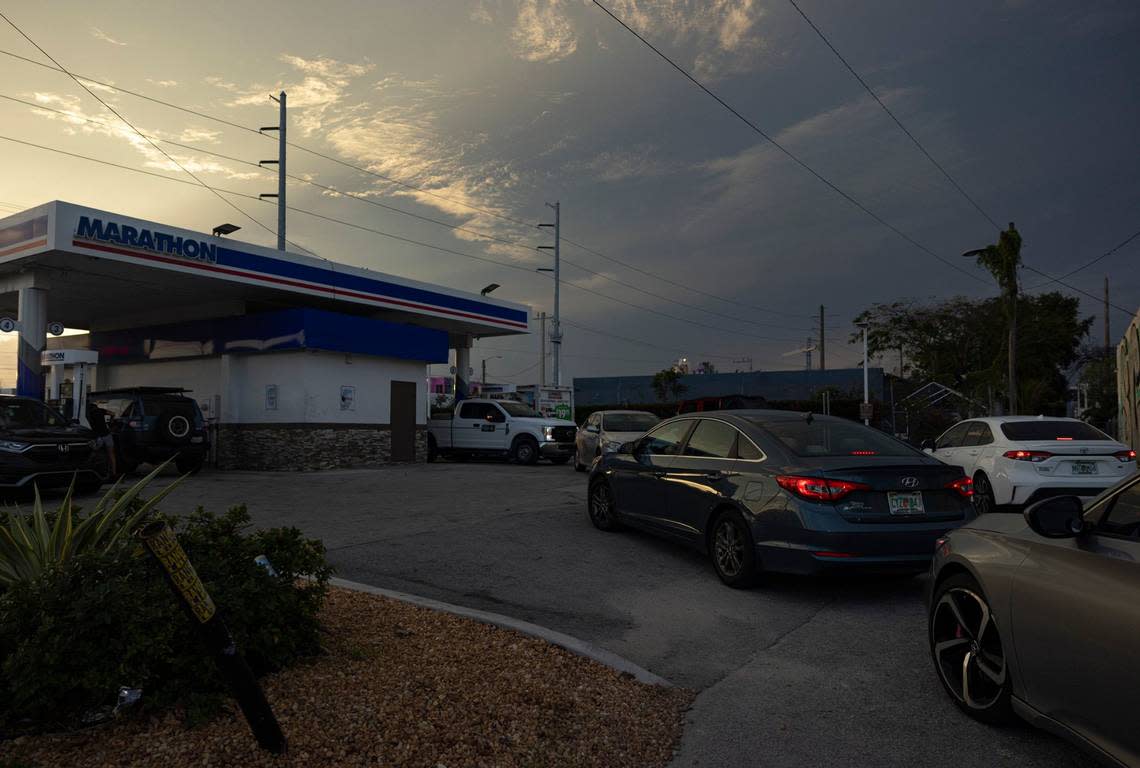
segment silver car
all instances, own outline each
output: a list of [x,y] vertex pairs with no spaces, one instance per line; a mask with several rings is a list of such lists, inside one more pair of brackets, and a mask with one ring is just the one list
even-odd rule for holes
[[1140,479],[1133,476],[1084,505],[1078,496],[1059,496],[1034,503],[1021,515],[985,515],[939,539],[932,563],[928,627],[931,652],[940,681],[958,706],[974,718],[991,723],[1009,720],[1015,715],[1083,746],[1113,765],[1140,766],[1140,729],[1136,722],[1140,693]]
[[645,411],[623,410],[594,411],[581,426],[576,434],[574,464],[577,471],[585,471],[593,460],[604,453],[614,452],[623,444],[637,439],[659,422],[659,418],[653,414]]

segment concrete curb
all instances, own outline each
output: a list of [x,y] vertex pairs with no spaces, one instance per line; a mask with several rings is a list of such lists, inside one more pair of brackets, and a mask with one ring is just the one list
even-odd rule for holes
[[563,648],[577,655],[591,659],[620,672],[629,674],[642,683],[671,687],[672,683],[617,655],[574,637],[534,624],[503,615],[451,604],[407,593],[377,587],[334,577],[329,580],[331,585],[347,589],[382,596],[423,607],[464,617],[503,628],[511,629],[526,635],[538,638]]

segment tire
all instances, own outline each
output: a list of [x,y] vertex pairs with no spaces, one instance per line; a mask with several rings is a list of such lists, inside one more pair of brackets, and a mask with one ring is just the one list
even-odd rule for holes
[[555,465],[564,465],[570,460],[571,456],[567,456],[563,457],[554,457],[550,458],[551,463]]
[[205,460],[205,455],[181,457],[176,459],[175,464],[179,473],[184,474],[197,474],[203,467]]
[[438,448],[435,439],[429,434],[427,441],[426,461],[430,463],[434,462],[438,456]]
[[160,438],[168,444],[181,445],[189,442],[193,429],[193,425],[190,418],[183,414],[173,411],[167,411],[159,416],[157,427]]
[[525,465],[533,465],[538,461],[539,455],[539,448],[536,440],[532,437],[524,435],[516,439],[511,451],[511,455],[517,463]]
[[732,510],[725,510],[715,517],[710,529],[709,544],[709,553],[718,576],[724,584],[733,588],[743,589],[751,587],[756,583],[758,575],[758,566],[751,532],[746,522],[739,512]]
[[618,518],[614,496],[608,482],[602,480],[593,484],[589,490],[587,502],[587,511],[592,524],[598,529],[607,532],[612,532],[622,529]]
[[982,472],[977,472],[974,477],[973,481],[974,497],[973,495],[975,510],[978,515],[991,514],[997,511],[997,506],[992,487],[986,475]]
[[941,683],[960,709],[973,718],[982,722],[998,725],[1011,722],[1014,718],[1010,702],[1011,684],[1004,646],[985,595],[977,581],[969,574],[955,574],[939,584],[935,592],[928,620],[928,635],[932,660]]

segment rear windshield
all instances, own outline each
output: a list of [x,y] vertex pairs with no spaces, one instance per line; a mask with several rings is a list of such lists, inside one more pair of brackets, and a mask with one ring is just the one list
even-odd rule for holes
[[908,446],[878,431],[854,422],[814,419],[810,422],[805,420],[785,421],[766,421],[762,419],[748,419],[770,433],[791,452],[800,457],[885,456],[914,457],[918,452]]
[[47,427],[65,427],[69,424],[58,412],[35,400],[21,400],[0,400],[0,427],[8,429],[17,429]]
[[603,426],[607,431],[616,432],[643,432],[647,431],[658,423],[659,419],[651,414],[608,414],[603,417]]
[[1110,437],[1092,426],[1083,422],[1056,420],[1035,420],[1002,423],[1001,429],[1006,438],[1016,441],[1065,440],[1098,441],[1112,441]]
[[498,405],[511,416],[516,417],[538,417],[541,415],[527,405],[516,401],[498,401]]

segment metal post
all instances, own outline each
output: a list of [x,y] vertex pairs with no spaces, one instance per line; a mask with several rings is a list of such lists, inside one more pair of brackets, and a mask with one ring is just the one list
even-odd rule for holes
[[[557,386],[561,385],[560,348],[562,337],[560,326],[560,202],[556,201],[555,203],[545,203],[555,211],[555,222],[551,224],[540,223],[538,227],[552,227],[554,231],[554,246],[538,246],[538,250],[552,250],[554,255],[554,312],[550,340],[553,346],[553,384]],[[545,268],[538,271],[550,271]]]
[[286,192],[286,181],[287,177],[286,162],[287,136],[286,97],[285,91],[281,91],[277,97],[270,94],[270,98],[279,104],[279,125],[262,127],[260,131],[277,131],[279,136],[279,154],[277,160],[261,160],[258,165],[277,165],[279,177],[278,182],[278,192],[273,194],[267,193],[260,194],[259,198],[276,198],[278,207],[277,248],[285,252],[287,243],[286,238],[286,213],[287,209]]
[[457,344],[456,349],[456,370],[454,391],[455,403],[470,398],[470,355],[471,341],[469,337]]
[[821,303],[819,315],[819,334],[820,338],[819,349],[819,366],[821,371],[826,370],[825,357],[825,348],[826,344],[825,337],[825,307]]
[[[869,391],[868,348],[868,340],[867,327],[865,324],[862,329],[863,333],[863,400],[864,404],[869,404]],[[864,424],[869,426],[869,418],[864,418]]]
[[1106,274],[1104,281],[1104,339],[1105,355],[1108,356],[1110,349],[1110,327],[1109,304],[1109,281]]
[[539,382],[540,386],[546,386],[546,380],[546,312],[540,313],[540,377]]

